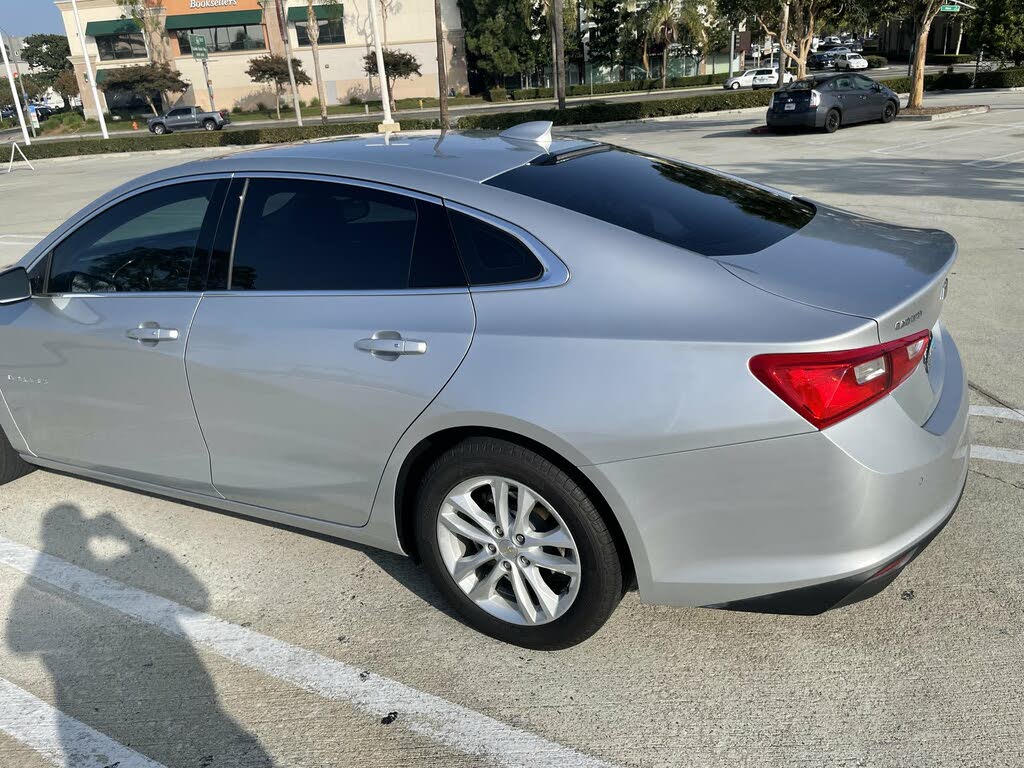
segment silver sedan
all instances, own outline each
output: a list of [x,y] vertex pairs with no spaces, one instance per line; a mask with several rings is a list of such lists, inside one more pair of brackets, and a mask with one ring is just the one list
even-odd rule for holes
[[633,584],[645,602],[810,614],[871,595],[889,583],[942,527],[957,505],[968,469],[967,392],[960,356],[939,318],[957,245],[945,232],[888,225],[700,167],[588,141],[550,138],[550,124],[527,124],[503,133],[337,140],[248,152],[165,170],[124,185],[73,216],[0,279],[0,345],[2,349],[0,482],[12,481],[36,466],[54,469],[416,556],[467,624],[507,642],[548,650],[578,643],[600,628]]

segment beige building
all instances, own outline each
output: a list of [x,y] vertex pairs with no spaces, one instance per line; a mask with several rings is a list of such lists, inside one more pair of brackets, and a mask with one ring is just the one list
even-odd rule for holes
[[[217,109],[273,107],[273,87],[252,82],[246,73],[251,59],[271,53],[285,55],[284,33],[288,36],[294,58],[299,59],[314,85],[299,87],[299,98],[307,102],[317,97],[306,0],[136,0],[143,12],[134,14],[114,0],[77,0],[85,39],[79,38],[70,0],[55,0],[63,18],[87,116],[97,115],[86,73],[84,54],[89,56],[100,86],[111,69],[155,62],[169,62],[191,86],[175,103],[210,107],[201,61],[194,60],[189,43],[189,33],[205,36],[209,52],[209,71]],[[348,104],[351,98],[380,99],[378,81],[363,72],[363,57],[374,48],[368,0],[344,2],[341,13],[328,14],[325,8],[316,9],[320,34],[320,60],[328,104]],[[422,76],[398,81],[395,98],[436,96],[438,85],[433,0],[377,0],[382,12],[384,47],[413,53],[420,65]],[[464,36],[456,0],[442,0],[442,21],[445,31],[449,86],[462,93],[467,89]],[[110,104],[100,90],[101,106],[108,111],[119,106],[112,96]]]

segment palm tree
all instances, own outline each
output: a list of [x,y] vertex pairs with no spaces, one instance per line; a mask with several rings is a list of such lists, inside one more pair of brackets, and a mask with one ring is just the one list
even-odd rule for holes
[[[311,46],[314,66],[314,74],[317,88],[321,122],[326,125],[328,120],[326,92],[321,71],[319,55],[319,22],[313,0],[307,0],[307,31]],[[316,4],[327,8],[327,16],[330,21],[334,21],[340,17],[342,12],[342,6],[339,0],[321,0]]]
[[679,42],[682,20],[678,11],[676,0],[657,0],[649,8],[643,44],[643,62],[645,70],[650,72],[648,53],[651,44],[660,45],[662,49],[662,66],[661,85],[662,89],[666,88],[667,82],[669,49],[671,45]]
[[439,110],[440,123],[442,131],[447,130],[450,126],[448,110],[448,93],[445,44],[442,21],[441,0],[434,0],[435,32],[437,54],[438,76]]

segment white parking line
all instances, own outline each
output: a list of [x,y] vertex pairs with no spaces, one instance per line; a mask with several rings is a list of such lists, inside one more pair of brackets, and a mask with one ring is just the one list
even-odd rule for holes
[[970,166],[979,167],[986,170],[1001,167],[1016,162],[1020,159],[1024,159],[1024,149],[1010,153],[977,160],[961,163],[966,166]]
[[970,415],[982,417],[1000,418],[1024,422],[1024,413],[1009,408],[990,406],[972,406],[970,408]]
[[956,132],[952,134],[946,134],[944,138],[926,139],[914,142],[881,147],[870,150],[872,153],[885,155],[898,154],[911,150],[922,149],[954,141],[958,141],[967,136],[979,133],[995,133],[1014,129],[1019,127],[1023,124],[993,124],[986,127]]
[[977,445],[971,445],[971,457],[974,458],[994,461],[1006,463],[1024,464],[1024,450],[1019,450],[1007,449],[989,446]]
[[87,725],[59,711],[10,682],[0,677],[0,730],[34,750],[54,764],[68,768],[164,768],[160,764],[111,739]]
[[288,643],[233,624],[97,574],[14,541],[0,538],[0,562],[33,578],[150,624],[170,635],[182,637],[235,662],[328,699],[348,702],[352,706],[378,717],[393,711],[399,712],[398,723],[451,749],[479,758],[483,762],[517,768],[611,768],[610,764],[435,696]]

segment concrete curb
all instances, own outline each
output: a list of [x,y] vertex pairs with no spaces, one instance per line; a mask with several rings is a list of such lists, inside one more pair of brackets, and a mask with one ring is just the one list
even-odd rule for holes
[[937,121],[957,118],[971,115],[988,113],[992,109],[987,105],[983,105],[928,115],[910,115],[901,113],[897,116],[897,120],[904,121]]
[[557,133],[564,133],[580,131],[587,131],[646,123],[656,123],[698,119],[712,115],[735,115],[756,114],[766,112],[767,106],[729,110],[709,111],[677,115],[673,115],[596,123],[574,125],[554,126],[553,131]]

